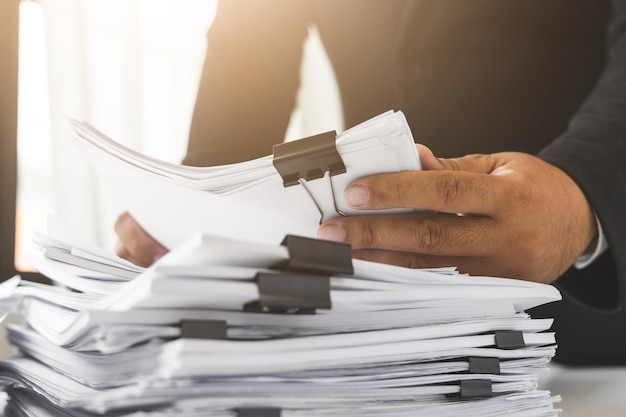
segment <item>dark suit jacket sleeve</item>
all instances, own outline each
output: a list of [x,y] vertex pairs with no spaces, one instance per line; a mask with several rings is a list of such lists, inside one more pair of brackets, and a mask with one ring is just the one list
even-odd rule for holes
[[589,306],[600,309],[618,309],[626,298],[626,0],[612,0],[612,20],[608,28],[609,54],[605,69],[593,91],[573,118],[565,133],[540,152],[540,157],[564,170],[576,181],[586,195],[601,223],[609,245],[609,251],[586,269],[579,271],[571,270],[556,283],[567,294]]
[[187,155],[183,163],[190,165],[209,166],[243,161],[271,154],[272,145],[283,141],[299,82],[299,68],[302,52],[302,44],[307,35],[305,2],[288,0],[223,0],[219,2],[215,21],[209,30],[207,52],[191,127]]

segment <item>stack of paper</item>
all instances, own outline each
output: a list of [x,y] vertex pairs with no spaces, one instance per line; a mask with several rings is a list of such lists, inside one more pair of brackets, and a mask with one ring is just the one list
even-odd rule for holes
[[[48,276],[66,287],[6,284],[10,292],[22,294],[25,323],[7,326],[8,338],[20,353],[0,363],[0,379],[10,396],[6,416],[167,416],[306,416],[440,416],[473,415],[552,416],[558,414],[551,393],[536,390],[537,373],[545,368],[556,351],[554,335],[548,331],[552,320],[531,319],[523,310],[561,298],[552,286],[516,280],[458,275],[453,269],[414,270],[350,259],[349,247],[336,243],[289,237],[285,246],[262,244],[203,234],[192,239],[131,280],[121,279],[115,272],[89,269],[92,264],[79,265],[71,258],[41,257]],[[261,281],[285,277],[295,284],[291,289],[269,287]],[[71,252],[73,245],[57,237],[39,235],[40,242],[53,242]],[[99,263],[117,267],[117,260],[99,257]],[[92,251],[73,251],[92,260]],[[103,281],[111,287],[103,292]]]
[[143,269],[86,244],[55,223],[37,238],[43,253],[30,262],[58,285],[45,285],[11,280],[0,285],[0,308],[10,309],[21,299],[23,323],[6,326],[8,339],[17,349],[16,355],[0,362],[0,382],[9,396],[5,416],[110,416],[155,417],[179,415],[204,417],[337,416],[553,416],[559,413],[549,392],[536,390],[537,373],[545,369],[555,352],[555,335],[549,331],[552,321],[532,319],[524,310],[560,299],[558,291],[550,286],[517,280],[459,275],[454,268],[413,270],[351,259],[350,246],[313,239],[320,221],[335,216],[356,214],[343,204],[343,189],[353,179],[374,173],[421,169],[411,134],[402,113],[389,112],[338,135],[324,135],[278,146],[273,156],[227,166],[195,168],[164,163],[124,148],[85,123],[75,122],[76,142],[99,173],[119,192],[140,224],[172,251],[149,269]]

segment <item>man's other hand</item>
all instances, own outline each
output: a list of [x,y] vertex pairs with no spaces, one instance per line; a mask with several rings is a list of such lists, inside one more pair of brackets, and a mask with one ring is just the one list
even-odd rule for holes
[[117,255],[132,262],[137,265],[147,267],[167,253],[167,249],[161,245],[144,231],[141,227],[128,212],[123,212],[117,219],[114,227],[119,239],[119,243],[116,251]]

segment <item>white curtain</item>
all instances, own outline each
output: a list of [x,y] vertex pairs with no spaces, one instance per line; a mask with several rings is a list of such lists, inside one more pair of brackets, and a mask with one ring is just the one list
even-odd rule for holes
[[[49,80],[50,124],[53,151],[54,205],[57,217],[67,225],[91,241],[111,250],[115,245],[114,220],[124,207],[111,191],[95,177],[68,140],[71,133],[68,118],[82,118],[115,139],[135,149],[164,160],[178,162],[183,158],[206,47],[206,34],[215,14],[216,1],[198,0],[38,0],[43,8]],[[315,30],[311,29],[301,74],[305,82],[298,97],[299,103],[286,137],[290,139],[331,129],[343,130],[340,105],[332,71]]]
[[43,8],[49,80],[51,133],[53,148],[54,207],[60,220],[90,240],[108,248],[114,247],[113,223],[117,214],[124,210],[123,204],[115,199],[115,195],[98,181],[68,140],[71,133],[68,118],[83,118],[113,138],[133,148],[165,160],[176,162],[182,160],[206,45],[206,33],[214,14],[216,1],[196,0],[160,1],[148,0],[39,0]]

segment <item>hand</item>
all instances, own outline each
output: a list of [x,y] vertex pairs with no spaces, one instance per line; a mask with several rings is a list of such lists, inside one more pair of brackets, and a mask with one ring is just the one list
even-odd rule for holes
[[353,216],[329,220],[320,225],[318,238],[351,243],[356,258],[416,268],[455,266],[462,272],[474,275],[500,276],[549,283],[566,271],[594,240],[597,230],[594,215],[584,195],[571,178],[559,169],[531,155],[519,153],[503,153],[484,155],[472,155],[451,159],[437,159],[427,147],[417,145],[424,170],[377,175],[361,178],[349,184],[344,193],[346,204],[357,209],[417,208],[425,211],[406,214]]
[[118,256],[128,260],[139,266],[147,267],[167,253],[167,249],[162,246],[145,232],[128,212],[123,212],[117,219],[114,227],[119,239],[119,244],[116,252]]

